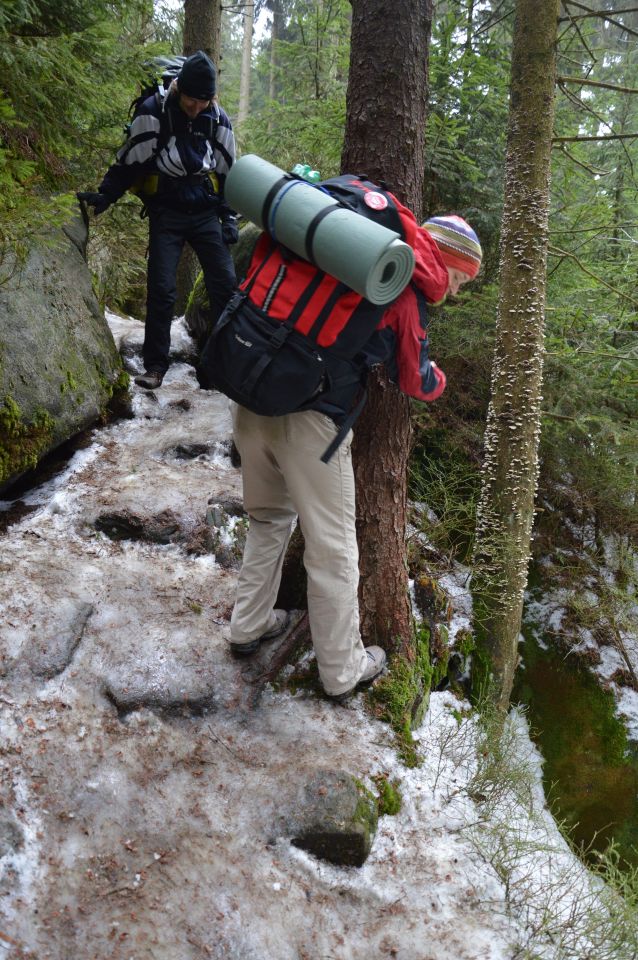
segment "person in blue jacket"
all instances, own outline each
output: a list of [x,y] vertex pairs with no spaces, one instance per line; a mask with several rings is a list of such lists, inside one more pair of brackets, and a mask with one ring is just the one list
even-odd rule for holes
[[176,297],[176,273],[184,243],[189,242],[201,264],[210,305],[212,323],[220,315],[235,288],[236,276],[228,246],[239,239],[235,213],[223,199],[224,180],[235,159],[235,141],[230,119],[216,101],[216,67],[202,50],[186,59],[179,74],[164,96],[155,93],[143,102],[132,121],[128,137],[95,193],[79,193],[78,198],[93,208],[96,216],[104,211],[134,185],[144,203],[149,222],[146,325],[143,352],[145,373],[135,378],[137,385],[153,390],[161,385],[169,364],[170,331]]

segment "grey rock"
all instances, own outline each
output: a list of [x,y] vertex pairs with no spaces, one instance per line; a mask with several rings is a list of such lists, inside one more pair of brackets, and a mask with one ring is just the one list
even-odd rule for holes
[[246,514],[242,501],[229,499],[220,501],[209,501],[204,522],[197,525],[188,540],[187,552],[196,555],[214,554],[217,563],[225,569],[238,569],[241,565],[247,531],[247,523],[242,521]]
[[[64,229],[52,231],[49,245],[34,245],[23,264],[0,287],[0,491],[6,488],[47,453],[94,423],[103,412],[122,369],[116,346],[93,291],[91,277],[83,253],[86,242],[86,227],[79,218]],[[2,265],[3,276],[12,270],[11,256],[6,255]],[[13,421],[5,429],[2,414]]]
[[311,781],[304,786],[298,799],[297,809],[292,818],[293,831],[291,839],[294,844],[320,858],[339,865],[361,866],[369,855],[376,830],[378,817],[376,801],[373,795],[351,775],[343,771],[324,770],[319,772]]
[[182,668],[178,665],[173,665],[170,672],[159,678],[150,670],[139,669],[127,677],[115,676],[106,682],[103,688],[104,695],[116,708],[121,720],[129,714],[146,708],[165,717],[180,717],[201,716],[217,710],[215,697],[211,676],[198,676],[187,668]]
[[93,605],[88,602],[68,600],[59,605],[59,626],[54,633],[46,636],[36,635],[25,654],[23,660],[34,676],[49,679],[63,672],[72,660],[75,651],[81,640],[87,623],[93,611]]

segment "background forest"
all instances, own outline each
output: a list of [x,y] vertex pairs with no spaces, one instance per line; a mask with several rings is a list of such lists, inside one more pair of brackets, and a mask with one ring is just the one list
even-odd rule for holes
[[[638,6],[607,0],[602,11],[576,1],[562,4],[558,36],[558,80],[551,195],[544,388],[538,505],[533,546],[536,578],[551,556],[552,574],[574,592],[569,611],[575,624],[616,635],[630,629],[635,616],[638,446],[636,441],[638,336],[636,277],[638,272]],[[488,405],[497,298],[514,0],[439,0],[434,6],[423,204],[426,215],[454,211],[469,220],[481,238],[485,257],[480,277],[452,306],[433,312],[430,334],[433,356],[449,376],[446,397],[432,408],[414,407],[415,442],[411,459],[411,495],[434,511],[436,524],[423,519],[441,565],[471,561],[481,477],[482,443]],[[34,234],[52,221],[63,222],[75,204],[75,190],[94,189],[122,139],[129,106],[139,90],[145,61],[160,53],[182,53],[182,5],[135,0],[72,0],[63,4],[40,0],[11,0],[0,9],[0,284],[7,278],[8,251],[25,252]],[[241,151],[258,153],[286,169],[304,161],[327,177],[339,172],[345,126],[351,6],[346,0],[274,0],[223,6],[219,99],[232,118]],[[101,302],[140,317],[144,302],[145,232],[136,199],[126,198],[91,227],[91,257]],[[616,545],[611,577],[599,573],[612,537]]]

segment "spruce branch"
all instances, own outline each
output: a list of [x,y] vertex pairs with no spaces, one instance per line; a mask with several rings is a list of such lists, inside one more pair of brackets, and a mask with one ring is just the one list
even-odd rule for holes
[[618,27],[623,31],[633,36],[638,36],[638,32],[629,27],[608,14],[612,13],[619,14],[632,12],[636,12],[636,8],[629,8],[619,11],[599,10],[595,10],[575,0],[565,0],[565,7],[575,7],[586,12],[586,14],[574,17],[570,14],[566,17],[559,20],[560,23],[569,20],[573,23],[575,19],[584,19],[594,17],[600,18]]
[[570,136],[552,137],[552,143],[580,142],[597,141],[622,140],[638,138],[638,132],[633,133],[592,136]]
[[561,151],[566,158],[576,165],[580,167],[593,177],[603,178],[611,175],[615,171],[605,171],[597,170],[576,157],[572,154],[562,145]]
[[574,254],[556,247],[550,246],[547,251],[553,255],[574,260],[581,271],[616,294],[632,303],[638,307],[638,301],[612,285],[586,268],[580,259]]
[[597,58],[587,41],[581,30],[576,18],[574,18],[568,11],[565,19],[568,23],[568,25],[560,36],[558,36],[557,41],[559,44],[565,34],[568,33],[570,24],[573,27],[578,37],[591,59],[593,63],[597,63]]
[[638,94],[638,88],[626,87],[615,84],[598,81],[590,80],[573,76],[560,75],[556,78],[558,84],[569,83],[612,90],[623,93],[632,94]]

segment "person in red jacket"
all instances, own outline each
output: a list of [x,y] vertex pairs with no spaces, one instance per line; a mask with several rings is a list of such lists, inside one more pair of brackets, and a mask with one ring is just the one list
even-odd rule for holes
[[446,385],[445,374],[428,358],[427,307],[443,301],[448,294],[455,295],[463,285],[474,279],[480,268],[482,251],[476,234],[466,221],[455,215],[433,217],[418,230],[415,251],[415,270],[411,281],[401,295],[385,312],[376,335],[387,338],[388,355],[384,362],[390,377],[404,393],[422,401],[435,401],[443,392]]
[[[305,540],[304,563],[308,578],[308,608],[311,634],[322,684],[329,699],[342,703],[363,683],[371,682],[385,668],[386,654],[379,646],[363,647],[359,629],[358,588],[359,574],[355,519],[355,487],[351,456],[352,429],[327,464],[319,459],[339,431],[339,418],[321,396],[313,409],[275,417],[260,416],[237,404],[232,404],[234,440],[241,457],[245,506],[250,522],[231,623],[230,650],[238,658],[254,653],[262,642],[280,636],[289,626],[289,613],[275,608],[285,552],[295,523],[299,521]],[[438,303],[475,277],[481,264],[481,248],[476,234],[462,218],[451,215],[436,217],[416,229],[415,252],[416,265],[411,282],[398,299],[384,312],[379,326],[365,347],[366,367],[382,361],[402,391],[424,402],[434,400],[445,390],[445,374],[429,359],[426,317],[428,305]]]

